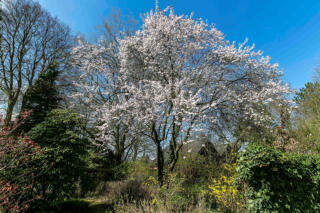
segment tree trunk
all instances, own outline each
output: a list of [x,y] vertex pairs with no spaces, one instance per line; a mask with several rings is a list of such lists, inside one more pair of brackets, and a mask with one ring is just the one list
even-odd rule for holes
[[25,93],[24,94],[22,98],[21,106],[20,113],[20,114],[24,113],[22,112],[25,111],[26,106],[27,102],[27,97],[29,93],[30,89],[31,91],[31,86],[29,86],[29,87]]
[[170,159],[168,167],[168,172],[173,172],[175,166],[178,160],[178,155],[175,139],[172,139],[170,145]]
[[15,101],[14,101],[10,98],[9,98],[7,107],[5,121],[5,125],[9,125],[10,124],[13,112],[14,104],[15,106]]
[[116,143],[116,144],[114,152],[116,164],[119,165],[122,163],[124,152],[124,146],[125,136],[122,136],[120,133],[120,125],[118,125],[117,124],[116,129],[117,132],[115,137]]
[[160,144],[160,141],[158,141],[156,145],[157,147],[157,159],[158,175],[158,181],[160,186],[164,185],[163,184],[164,170],[164,161],[163,152],[162,148]]
[[136,161],[138,154],[139,144],[137,140],[136,140],[133,146],[133,155],[132,160],[135,161]]
[[173,171],[178,160],[178,155],[172,159],[169,165],[168,170],[170,173],[173,172]]
[[164,171],[164,160],[163,151],[161,145],[161,138],[160,140],[159,135],[155,127],[155,123],[153,123],[151,130],[153,134],[153,140],[156,146],[157,156],[157,161],[158,179],[159,185],[161,186],[163,185]]

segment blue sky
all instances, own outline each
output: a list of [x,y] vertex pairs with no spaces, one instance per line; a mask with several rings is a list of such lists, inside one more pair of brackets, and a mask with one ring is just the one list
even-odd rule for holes
[[[225,34],[227,39],[232,41],[241,42],[248,38],[250,44],[255,43],[257,49],[261,50],[272,58],[272,62],[278,62],[284,71],[284,80],[291,84],[292,88],[301,88],[306,82],[311,81],[314,74],[314,69],[317,63],[320,62],[320,0],[263,0],[199,0],[195,1],[189,0],[159,0],[159,5],[162,9],[169,5],[174,7],[175,12],[179,14],[189,14],[194,11],[194,17],[206,19],[210,23],[214,23],[218,29]],[[46,8],[52,15],[56,16],[63,22],[70,26],[74,34],[79,32],[90,38],[104,17],[107,17],[114,7],[120,9],[126,14],[131,12],[136,19],[140,20],[140,14],[144,14],[155,7],[155,0],[39,0],[42,6]]]

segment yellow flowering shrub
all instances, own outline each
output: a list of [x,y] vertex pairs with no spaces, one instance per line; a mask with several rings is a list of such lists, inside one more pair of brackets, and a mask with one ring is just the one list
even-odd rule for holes
[[158,183],[157,179],[153,176],[149,176],[148,179],[143,183],[148,186],[152,186],[153,187],[158,185]]
[[223,166],[223,170],[222,175],[218,178],[213,179],[211,185],[209,185],[209,195],[213,197],[214,197],[215,200],[218,207],[219,212],[243,212],[244,208],[244,202],[242,201],[240,193],[234,185],[233,183],[234,181],[236,164],[232,164],[224,164]]

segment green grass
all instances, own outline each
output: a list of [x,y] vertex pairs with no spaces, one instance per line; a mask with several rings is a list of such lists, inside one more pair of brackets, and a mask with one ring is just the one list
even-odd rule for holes
[[57,207],[53,209],[39,212],[37,213],[105,213],[108,209],[108,211],[112,211],[113,207],[109,204],[101,203],[88,200],[69,200],[71,201],[67,201],[63,202]]

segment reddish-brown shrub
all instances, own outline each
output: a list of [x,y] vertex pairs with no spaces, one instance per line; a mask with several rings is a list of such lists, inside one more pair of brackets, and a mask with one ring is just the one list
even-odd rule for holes
[[[30,202],[36,199],[40,199],[41,195],[36,193],[33,189],[34,182],[34,178],[42,173],[34,165],[33,160],[36,155],[41,154],[41,150],[39,146],[27,136],[24,136],[23,132],[19,132],[19,127],[30,114],[30,112],[27,112],[11,124],[3,125],[0,130],[0,208],[14,212],[24,212],[29,206]],[[0,124],[2,120],[0,117]]]

